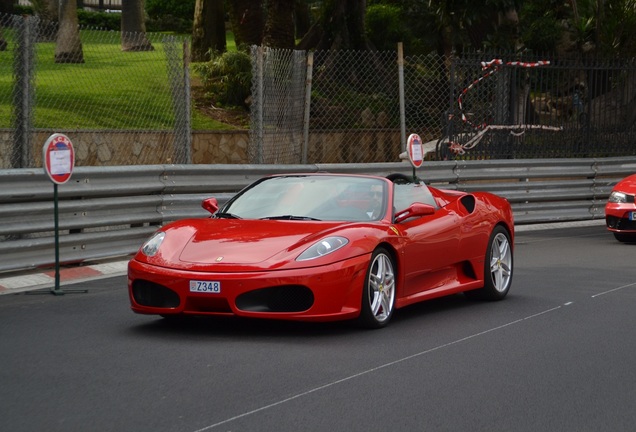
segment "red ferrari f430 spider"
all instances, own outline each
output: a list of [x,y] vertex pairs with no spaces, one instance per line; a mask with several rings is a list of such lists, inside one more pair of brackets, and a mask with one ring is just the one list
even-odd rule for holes
[[188,315],[221,315],[306,321],[356,320],[365,327],[380,328],[387,324],[396,310],[416,302],[461,292],[472,298],[502,300],[511,288],[513,272],[514,226],[511,208],[507,200],[487,192],[466,193],[430,187],[418,179],[400,174],[380,176],[319,173],[268,175],[246,187],[220,207],[216,198],[205,199],[201,205],[211,213],[211,217],[180,220],[163,226],[142,246],[128,265],[128,284],[131,307],[134,312],[172,317]]

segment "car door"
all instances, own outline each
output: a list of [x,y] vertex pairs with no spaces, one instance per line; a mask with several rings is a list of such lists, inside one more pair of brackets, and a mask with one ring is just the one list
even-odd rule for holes
[[457,272],[454,267],[457,261],[459,238],[459,217],[452,205],[439,208],[424,185],[412,185],[396,185],[394,192],[394,206],[398,212],[401,207],[405,208],[413,202],[420,202],[433,205],[437,208],[434,214],[409,219],[396,225],[404,237],[402,262],[404,273],[404,295],[411,295],[426,290],[440,287],[456,279]]

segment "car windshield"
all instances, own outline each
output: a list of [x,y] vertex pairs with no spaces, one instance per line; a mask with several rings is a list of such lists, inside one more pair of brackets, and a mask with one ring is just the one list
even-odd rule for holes
[[292,175],[266,178],[259,181],[242,191],[219,210],[220,215],[230,214],[234,217],[246,219],[314,220],[331,221],[361,221],[378,220],[386,213],[387,191],[387,183],[379,179],[349,176],[311,175]]

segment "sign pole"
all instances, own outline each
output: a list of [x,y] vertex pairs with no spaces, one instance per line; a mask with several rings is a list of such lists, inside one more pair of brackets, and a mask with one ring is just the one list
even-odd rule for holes
[[46,172],[53,183],[54,217],[55,253],[55,286],[49,291],[55,295],[63,295],[67,292],[79,292],[86,293],[88,290],[77,290],[63,291],[60,287],[60,250],[59,227],[59,204],[58,185],[66,183],[71,177],[75,161],[73,145],[69,138],[62,134],[57,133],[50,136],[45,143],[43,147],[43,164]]
[[54,215],[55,249],[55,288],[51,292],[56,295],[63,295],[64,293],[60,288],[60,270],[59,247],[59,221],[58,198],[58,184],[54,182]]

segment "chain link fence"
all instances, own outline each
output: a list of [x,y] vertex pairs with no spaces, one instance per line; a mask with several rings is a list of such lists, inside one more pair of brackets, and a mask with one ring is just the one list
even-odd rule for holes
[[636,155],[636,68],[633,60],[604,60],[595,58],[523,57],[508,58],[501,56],[469,53],[455,59],[452,66],[453,88],[450,93],[456,96],[450,102],[446,126],[436,148],[436,158],[488,159],[568,157],[598,157]]
[[[189,163],[191,140],[189,78],[184,53],[188,51],[187,39],[159,34],[129,34],[85,28],[79,29],[83,62],[75,63],[55,63],[58,24],[31,17],[0,15],[0,151],[0,168],[21,168],[41,166],[41,146],[50,134],[56,132],[72,134],[80,144],[76,146],[76,165],[119,165],[157,163]],[[128,41],[138,38],[141,46],[150,42],[150,50],[124,51],[121,44],[123,35]]]
[[[252,128],[260,131],[250,142],[252,153],[268,154],[267,137],[283,136],[286,130],[304,128],[303,141],[297,138],[294,145],[288,143],[289,157],[285,162],[340,163],[397,161],[404,148],[406,134],[417,133],[422,139],[427,158],[436,160],[627,156],[636,154],[636,64],[632,59],[607,61],[603,59],[520,57],[509,59],[503,54],[465,53],[447,61],[436,55],[406,57],[402,59],[397,52],[316,51],[303,66],[297,61],[299,69],[306,69],[305,116],[310,118],[301,125],[299,119],[289,118],[290,123],[268,123],[252,113]],[[287,92],[283,98],[273,88],[263,89],[253,86],[255,98],[264,98],[263,106],[287,107]],[[277,52],[269,50],[264,56],[274,60]],[[296,97],[302,98],[302,91],[297,90]],[[276,71],[276,65],[269,65],[269,70]],[[298,154],[308,154],[308,158],[299,158]]]
[[[188,57],[189,39],[159,34],[129,34],[79,27],[83,63],[56,63],[57,22],[44,22],[35,17],[0,15],[0,169],[41,167],[41,145],[54,132],[70,134],[76,147],[76,166],[119,165],[141,165],[163,163],[208,163],[212,160],[262,164],[398,162],[409,133],[420,134],[427,159],[478,159],[627,156],[636,154],[636,64],[633,59],[615,60],[547,58],[507,58],[505,54],[464,53],[449,60],[437,55],[401,57],[400,50],[383,52],[334,50],[309,52],[253,47],[249,138],[206,140],[193,131]],[[121,39],[139,38],[139,45],[152,49],[125,51]],[[228,153],[231,157],[222,160],[220,153]]]

